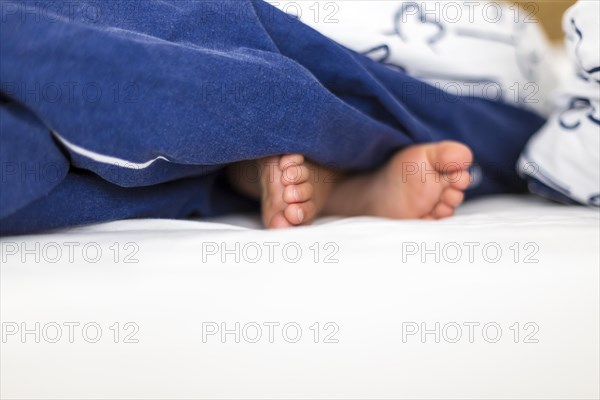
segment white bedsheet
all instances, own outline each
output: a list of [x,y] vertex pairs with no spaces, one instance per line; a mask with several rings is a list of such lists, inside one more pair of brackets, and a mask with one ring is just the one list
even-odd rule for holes
[[[1,345],[1,398],[197,398],[242,397],[463,398],[599,398],[599,211],[555,205],[536,198],[505,196],[467,203],[454,218],[436,222],[394,221],[366,218],[324,220],[311,227],[279,231],[257,230],[254,217],[239,217],[211,222],[153,220],[121,221],[34,236],[2,238],[1,295],[2,341]],[[235,335],[208,335],[209,330],[223,323],[232,330],[240,322],[240,342],[236,344]],[[409,334],[416,328],[434,329],[439,321],[439,344],[434,334]],[[223,261],[215,249],[224,244],[235,251]],[[256,246],[263,250],[263,257],[254,264]],[[296,247],[303,252],[298,262],[292,263]],[[453,264],[457,248],[463,250],[463,258]],[[98,262],[92,263],[98,247],[103,253]],[[468,246],[474,246],[473,263],[469,261]],[[268,246],[274,247],[273,262],[269,261]],[[417,251],[425,246],[434,250],[432,254]],[[274,330],[271,344],[268,325],[271,321]],[[263,336],[253,343],[259,325]],[[301,337],[295,341],[297,326],[303,331]],[[498,261],[494,262],[498,247],[503,251]],[[73,338],[69,338],[68,322],[73,328]],[[103,334],[94,342],[98,326]],[[22,338],[22,328],[33,330]],[[88,262],[81,251],[86,245]],[[68,247],[75,249],[70,261]],[[456,340],[457,326],[463,334]],[[40,323],[36,342],[36,322]]]

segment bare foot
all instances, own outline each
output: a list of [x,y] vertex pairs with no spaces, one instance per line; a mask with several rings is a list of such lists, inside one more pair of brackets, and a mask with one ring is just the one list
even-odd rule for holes
[[[303,156],[298,154],[268,157],[258,160],[235,164],[229,169],[230,181],[241,192],[261,200],[262,221],[267,228],[281,228],[309,224],[320,214],[347,216],[369,215],[397,219],[438,219],[452,216],[456,207],[464,200],[464,190],[470,185],[470,175],[467,170],[473,159],[470,149],[460,143],[447,141],[433,144],[414,145],[399,152],[381,169],[373,173],[356,175],[341,179],[341,175],[323,167],[319,167],[305,160]],[[254,181],[243,177],[249,168],[254,168],[258,176]]]
[[336,185],[324,209],[326,214],[350,216],[370,215],[398,219],[438,219],[452,216],[456,207],[461,204],[464,198],[464,190],[469,186],[470,176],[467,170],[472,161],[472,154],[468,147],[456,142],[444,142],[411,146],[399,152],[381,169],[373,173],[350,177]]
[[[258,160],[235,164],[229,169],[229,179],[235,188],[250,196],[261,200],[261,213],[264,226],[268,228],[284,228],[299,225],[310,224],[323,208],[332,189],[337,176],[334,172],[323,167],[319,167],[305,160],[303,156],[298,154],[268,157]],[[246,178],[253,175],[246,172],[251,169],[258,171],[258,179],[254,180]]]

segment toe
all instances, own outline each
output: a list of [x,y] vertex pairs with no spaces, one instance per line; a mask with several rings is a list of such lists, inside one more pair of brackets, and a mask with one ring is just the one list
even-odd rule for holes
[[287,228],[292,226],[285,216],[283,212],[277,212],[271,219],[267,226],[270,229],[274,229]]
[[453,208],[456,207],[462,203],[464,199],[464,194],[462,191],[452,188],[448,188],[443,191],[440,201]]
[[287,206],[284,211],[284,214],[289,223],[296,225],[309,222],[314,218],[315,210],[315,205],[313,201],[309,201],[302,203],[295,203]]
[[452,216],[454,213],[454,208],[444,203],[440,202],[441,203],[438,203],[434,209],[431,214],[433,217],[438,219],[445,218]]
[[451,174],[446,175],[448,181],[451,187],[457,190],[462,191],[466,190],[469,186],[471,182],[471,177],[470,173],[466,170],[460,170],[462,171],[457,171]]
[[452,141],[442,141],[442,142],[435,144],[433,148],[435,152],[435,158],[439,163],[441,170],[439,171],[446,173],[463,170],[467,168],[472,164],[473,158],[472,152],[469,147],[461,143]]
[[286,187],[283,194],[283,199],[287,204],[296,203],[300,203],[308,201],[312,197],[314,190],[314,186],[310,183],[306,182],[298,185],[291,185]]
[[309,174],[310,172],[307,166],[302,164],[290,164],[286,168],[282,170],[281,183],[286,186],[291,185],[298,185],[305,182],[309,179]]
[[279,164],[280,168],[282,171],[285,169],[290,166],[298,165],[302,165],[304,162],[304,157],[300,154],[290,154],[288,155],[284,155],[280,157]]
[[466,146],[460,143],[452,141],[444,141],[438,143],[432,144],[428,146],[428,156],[429,160],[441,174],[445,184],[459,190],[464,190],[470,185],[470,175],[467,169],[472,165],[473,157],[471,150]]

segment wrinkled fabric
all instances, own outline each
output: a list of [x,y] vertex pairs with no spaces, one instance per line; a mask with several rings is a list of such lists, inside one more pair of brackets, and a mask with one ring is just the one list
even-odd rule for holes
[[557,92],[554,99],[554,111],[543,128],[532,137],[519,160],[519,171],[527,180],[531,192],[559,202],[600,207],[600,3],[596,1],[578,1],[563,15],[563,29],[566,35],[565,42],[573,72]]
[[406,72],[411,76],[450,93],[502,101],[549,116],[552,110],[549,98],[556,88],[557,76],[551,46],[540,24],[534,22],[532,11],[516,7],[508,2],[488,0],[474,2],[464,1],[359,0],[355,1],[306,3],[284,0],[268,0],[280,9],[296,15],[306,24],[339,43],[389,66]]
[[454,139],[472,147],[480,177],[468,194],[472,196],[525,190],[513,167],[526,141],[545,122],[538,114],[501,102],[449,94],[342,46],[263,1],[246,1],[2,2],[0,72],[2,100],[0,226],[1,234],[17,234],[94,222],[141,217],[185,218],[191,215],[211,215],[237,211],[248,205],[222,182],[222,167],[233,162],[286,153],[300,153],[320,164],[357,172],[378,167],[397,150],[412,144]]

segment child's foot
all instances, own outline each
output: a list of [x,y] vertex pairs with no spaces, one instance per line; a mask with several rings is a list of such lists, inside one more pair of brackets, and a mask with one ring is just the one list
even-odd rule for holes
[[[282,228],[309,223],[321,213],[332,215],[349,216],[371,215],[397,219],[439,219],[454,215],[454,210],[464,199],[464,190],[469,186],[470,176],[467,170],[472,161],[472,152],[460,143],[447,141],[433,144],[415,145],[398,152],[383,168],[375,172],[348,177],[340,181],[340,175],[322,167],[318,167],[304,159],[301,154],[267,157],[259,160],[235,164],[230,169],[230,181],[241,192],[261,199],[262,219],[267,228]],[[254,181],[240,178],[244,170],[250,167],[258,171],[259,178]]]
[[[264,226],[268,228],[283,228],[311,223],[324,207],[336,177],[335,173],[323,167],[318,167],[304,159],[302,155],[294,154],[288,155],[267,157],[256,161],[237,164],[230,171],[230,180],[237,189],[246,194],[261,200],[261,213]],[[243,171],[252,168],[257,169],[259,178],[257,183],[240,177],[249,175]]]
[[399,152],[381,169],[373,173],[354,176],[349,178],[337,185],[329,198],[325,208],[326,214],[351,216],[370,215],[398,219],[436,219],[448,217],[454,214],[454,209],[463,202],[465,188],[469,186],[470,176],[467,170],[472,161],[472,154],[468,147],[458,143],[447,141],[433,144],[414,145]]

